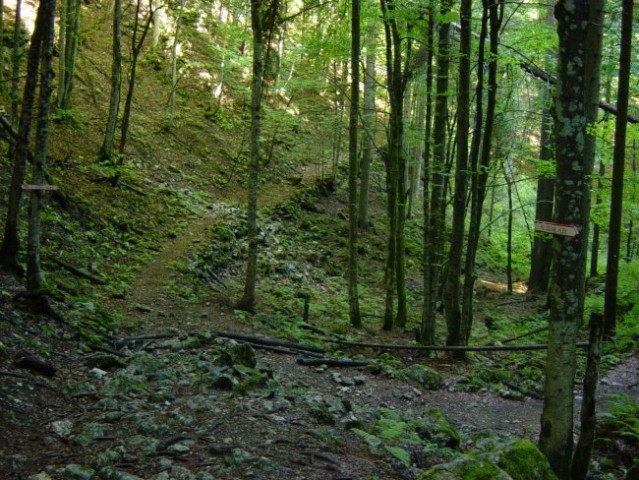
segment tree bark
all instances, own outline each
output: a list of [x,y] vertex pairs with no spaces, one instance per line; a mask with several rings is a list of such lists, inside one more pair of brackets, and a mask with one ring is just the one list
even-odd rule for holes
[[[54,35],[55,9],[56,0],[40,0],[36,22],[42,22],[40,74],[38,109],[38,116],[35,139],[35,152],[32,167],[32,182],[37,185],[43,184],[45,179],[45,167],[48,144],[50,100],[52,89],[53,70],[52,66]],[[43,191],[34,189],[31,193],[29,208],[29,220],[27,258],[27,291],[36,291],[42,289],[42,277],[40,263],[41,211]]]
[[541,421],[540,447],[549,460],[551,466],[561,480],[571,479],[571,466],[573,451],[573,417],[576,333],[583,317],[583,306],[590,206],[590,178],[592,173],[594,156],[594,140],[586,126],[596,118],[599,89],[599,66],[601,46],[602,1],[559,0],[555,8],[559,39],[558,80],[555,99],[557,180],[555,221],[576,226],[579,232],[578,236],[555,238],[554,268],[549,294],[550,312],[544,403]]
[[362,328],[359,304],[358,287],[358,222],[357,199],[358,135],[359,100],[360,92],[359,84],[360,80],[359,64],[360,50],[360,15],[361,5],[360,0],[352,0],[351,31],[351,103],[349,125],[349,174],[348,178],[349,190],[349,245],[348,280],[349,310],[351,325],[356,328]]
[[363,124],[364,136],[362,150],[362,159],[360,181],[359,217],[358,219],[360,231],[366,231],[369,223],[368,209],[370,186],[370,172],[373,154],[373,143],[375,112],[375,78],[376,28],[374,22],[370,22],[367,28],[367,38],[366,71],[364,81],[364,101]]
[[[437,64],[436,81],[435,106],[433,123],[432,158],[428,168],[430,188],[430,199],[429,204],[424,213],[424,229],[425,233],[424,252],[425,263],[424,272],[424,304],[422,316],[421,335],[421,342],[428,344],[434,344],[437,303],[440,298],[439,293],[444,260],[445,198],[445,188],[447,148],[448,95],[450,60],[450,43],[449,34],[451,25],[449,21],[439,24],[437,41],[438,45],[436,57]],[[452,7],[452,0],[445,0],[440,4],[440,17],[446,18]]]
[[262,23],[262,0],[251,0],[251,20],[253,35],[253,53],[251,99],[251,157],[249,169],[248,202],[248,253],[247,268],[243,295],[238,304],[238,308],[251,312],[255,310],[255,297],[257,278],[258,246],[257,211],[257,206],[259,182],[261,110],[263,62],[264,39]]
[[15,274],[21,274],[23,270],[18,261],[18,255],[20,248],[20,242],[18,232],[18,220],[22,195],[22,187],[26,174],[26,165],[28,157],[29,140],[31,136],[31,124],[33,116],[33,108],[38,80],[38,70],[45,25],[41,22],[36,22],[31,39],[27,63],[27,73],[25,83],[15,151],[13,171],[9,193],[9,199],[2,246],[0,248],[0,263],[6,270]]
[[122,66],[121,35],[122,13],[122,0],[114,0],[113,35],[112,57],[111,86],[109,109],[105,135],[99,156],[100,161],[107,162],[112,162],[113,148],[120,103]]
[[[451,239],[448,261],[448,268],[443,297],[447,327],[447,345],[464,345],[464,339],[462,333],[462,325],[460,299],[461,293],[462,260],[464,245],[465,222],[466,212],[466,193],[468,182],[467,170],[468,166],[468,137],[470,117],[470,66],[471,44],[471,0],[462,0],[460,10],[460,21],[461,25],[460,40],[459,74],[457,100],[457,125],[455,175],[455,183],[453,201],[453,213]],[[455,357],[463,357],[463,352],[461,352]]]
[[630,74],[632,47],[632,37],[633,1],[624,0],[622,14],[622,32],[620,53],[617,101],[618,111],[616,120],[613,162],[612,187],[610,205],[610,211],[607,266],[605,290],[604,310],[605,332],[606,336],[613,336],[616,330],[617,316],[617,299],[622,212],[623,208],[623,191],[625,156]]

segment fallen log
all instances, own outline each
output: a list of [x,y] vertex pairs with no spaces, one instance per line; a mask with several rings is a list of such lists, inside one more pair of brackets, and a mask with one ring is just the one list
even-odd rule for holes
[[223,332],[211,332],[218,336],[251,343],[262,345],[290,348],[305,351],[316,353],[326,353],[326,350],[321,348],[288,341],[278,340],[264,337],[260,337],[243,334],[239,334]]
[[329,367],[361,367],[370,365],[372,361],[366,360],[336,359],[332,358],[306,358],[302,357],[297,359],[297,363],[301,365],[308,366],[318,366],[325,365]]
[[49,363],[44,362],[34,357],[26,355],[19,355],[14,362],[14,365],[20,368],[23,368],[43,375],[48,377],[52,377],[56,375],[57,371],[56,367]]
[[[438,351],[456,351],[475,352],[504,351],[521,351],[544,350],[548,348],[547,344],[511,345],[470,346],[436,346],[414,345],[375,344],[373,343],[344,341],[338,340],[327,340],[327,342],[350,346],[392,350]],[[590,342],[579,342],[575,345],[579,348],[588,348]]]
[[501,341],[502,344],[509,343],[516,340],[539,333],[540,333],[548,329],[547,325],[522,334],[517,336],[502,340]]

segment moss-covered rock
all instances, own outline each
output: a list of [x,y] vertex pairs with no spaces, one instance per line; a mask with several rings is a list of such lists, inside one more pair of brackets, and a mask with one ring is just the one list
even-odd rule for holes
[[413,383],[427,390],[435,390],[441,388],[443,384],[443,380],[440,374],[426,366],[418,364],[414,364],[397,372],[397,378]]
[[429,442],[441,447],[458,448],[460,441],[460,435],[445,415],[438,409],[432,408],[425,411],[420,417],[418,421],[417,433],[421,439]]
[[529,440],[524,439],[497,437],[489,437],[478,442],[473,452],[478,458],[488,459],[505,471],[515,480],[556,480],[557,478],[552,471],[547,460],[534,443]]
[[431,468],[417,478],[419,480],[513,480],[512,477],[488,460],[475,459],[468,456],[464,456],[445,464],[441,464]]

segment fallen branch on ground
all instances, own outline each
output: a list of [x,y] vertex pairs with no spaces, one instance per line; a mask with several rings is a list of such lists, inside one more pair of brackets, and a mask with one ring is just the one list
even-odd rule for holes
[[109,283],[103,279],[91,274],[85,270],[77,268],[60,260],[56,258],[51,258],[52,261],[71,273],[79,277],[84,278],[90,281],[95,284],[102,285],[106,285]]
[[329,367],[359,367],[371,365],[371,361],[367,360],[336,359],[330,358],[298,358],[297,361],[298,364],[306,366],[318,366],[325,365]]
[[542,332],[548,329],[548,325],[541,327],[517,336],[502,340],[501,341],[502,344],[509,343],[516,340]]
[[[336,343],[342,345],[371,348],[393,350],[439,351],[464,351],[471,352],[476,351],[480,352],[495,351],[520,351],[543,350],[548,348],[548,344],[512,345],[471,346],[440,346],[408,345],[377,344],[362,342],[355,342],[335,340],[329,340],[328,343]],[[588,348],[590,342],[579,342],[575,345],[579,348]]]

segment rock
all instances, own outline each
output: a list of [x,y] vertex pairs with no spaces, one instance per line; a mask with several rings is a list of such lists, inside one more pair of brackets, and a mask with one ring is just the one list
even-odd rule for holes
[[156,453],[157,447],[159,442],[157,439],[140,435],[135,435],[125,439],[125,444],[127,451],[139,458],[151,455]]
[[557,480],[557,478],[551,469],[546,458],[539,450],[535,444],[528,440],[498,437],[488,437],[477,442],[473,452],[479,458],[489,459],[507,473],[515,480]]
[[88,358],[85,362],[88,368],[97,368],[101,370],[108,370],[121,368],[126,367],[126,362],[121,358],[111,354],[102,353],[98,353]]
[[414,364],[397,372],[397,376],[399,379],[411,382],[427,390],[435,390],[441,388],[443,385],[443,380],[440,374],[426,366],[418,364]]
[[239,365],[253,369],[257,367],[257,362],[254,349],[248,344],[233,342],[229,342],[229,346],[223,351],[221,353],[218,359],[217,363],[223,366],[232,367]]
[[87,423],[81,433],[74,437],[74,442],[79,445],[86,448],[90,446],[95,442],[97,438],[104,437],[109,430],[111,430],[111,426],[109,425],[97,423]]
[[418,420],[420,424],[417,430],[418,435],[422,439],[441,447],[458,448],[460,444],[460,435],[443,413],[440,410],[432,408],[425,411]]
[[191,450],[192,441],[188,442],[179,442],[172,445],[167,448],[167,452],[169,452],[177,456],[181,456],[186,454],[190,452]]
[[116,463],[120,461],[121,456],[119,452],[115,450],[108,450],[98,453],[93,460],[93,466],[98,469],[109,466],[112,466]]
[[27,456],[17,454],[16,455],[12,455],[8,457],[9,462],[11,471],[13,473],[17,472],[23,468],[27,464],[28,460]]
[[91,480],[95,473],[94,469],[75,464],[68,464],[64,469],[63,475],[65,479],[72,480]]
[[31,475],[28,478],[27,476],[27,480],[52,480],[52,479],[47,473],[43,472],[37,474]]
[[107,375],[107,372],[98,368],[95,367],[91,369],[90,372],[93,376],[97,378],[101,378]]
[[136,475],[125,472],[109,467],[100,470],[100,478],[106,480],[144,480],[144,479]]
[[463,456],[451,462],[434,466],[418,477],[418,480],[514,480],[508,474],[487,460],[474,459],[467,456]]
[[68,439],[72,431],[73,427],[73,422],[67,419],[63,420],[60,420],[52,422],[51,427],[51,431],[56,434],[62,438]]

